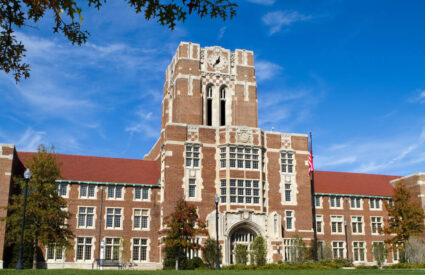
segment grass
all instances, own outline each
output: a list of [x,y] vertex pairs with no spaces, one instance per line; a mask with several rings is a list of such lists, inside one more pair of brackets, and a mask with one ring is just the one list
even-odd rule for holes
[[82,275],[112,275],[116,274],[125,275],[134,275],[138,274],[142,275],[146,275],[150,274],[155,275],[176,274],[183,275],[210,275],[215,274],[224,275],[228,274],[233,275],[262,274],[274,275],[275,274],[294,275],[309,274],[318,275],[327,274],[395,274],[406,274],[410,275],[419,274],[424,274],[424,270],[363,270],[359,269],[355,270],[345,270],[341,269],[337,270],[277,270],[227,270],[217,271],[213,270],[191,271],[162,271],[164,270],[156,271],[128,271],[108,270],[100,271],[67,269],[57,270],[25,270],[19,271],[11,269],[0,270],[0,274],[10,275],[15,274],[29,275],[36,274],[50,274],[71,275],[75,274]]

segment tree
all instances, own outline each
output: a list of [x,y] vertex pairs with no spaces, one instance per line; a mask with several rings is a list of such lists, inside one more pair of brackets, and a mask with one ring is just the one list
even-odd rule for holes
[[258,266],[262,266],[266,264],[267,248],[266,242],[264,238],[261,236],[257,236],[254,240],[251,245],[251,262],[252,264],[256,264]]
[[307,257],[309,252],[307,247],[305,243],[301,237],[297,235],[295,235],[293,239],[293,244],[290,248],[291,257],[291,262],[298,262],[296,263],[303,262]]
[[[44,146],[40,145],[36,154],[24,165],[31,170],[32,176],[28,184],[28,191],[25,226],[24,237],[24,244],[32,244],[33,252],[33,268],[36,268],[37,250],[39,244],[46,246],[53,244],[60,247],[70,247],[70,241],[73,235],[67,223],[70,214],[65,210],[67,205],[66,201],[57,193],[56,179],[61,178],[60,169],[53,154],[54,148],[48,149]],[[8,209],[10,214],[6,219],[7,228],[6,239],[9,244],[19,244],[21,231],[22,213],[24,197],[23,191],[25,183],[23,179],[19,178],[15,178],[15,182],[18,186],[20,193],[12,196]]]
[[[55,33],[61,32],[73,44],[81,45],[86,42],[89,35],[88,31],[82,29],[82,24],[83,20],[82,16],[81,1],[71,0],[61,0],[57,1],[49,0],[0,0],[0,69],[7,73],[13,72],[16,83],[23,77],[28,78],[30,74],[29,65],[21,61],[25,56],[25,48],[21,41],[16,41],[15,31],[31,23],[36,23],[49,12],[53,13],[53,18],[54,22],[53,31]],[[191,0],[169,1],[147,0],[131,0],[127,2],[134,9],[136,13],[142,13],[147,20],[153,19],[162,25],[174,29],[176,22],[184,22],[187,16],[193,13],[202,18],[208,16],[212,18],[220,18],[224,20],[235,17],[237,4],[229,0]],[[106,0],[87,0],[88,7],[93,7],[99,10],[106,2]]]
[[384,262],[385,262],[387,255],[387,250],[384,243],[382,242],[374,242],[372,248],[372,252],[373,256],[379,267],[381,267]]
[[246,265],[248,261],[248,254],[247,247],[246,245],[238,244],[237,244],[234,251],[235,255],[235,260],[236,264],[242,264]]
[[411,236],[405,246],[405,254],[407,262],[414,264],[417,264],[425,262],[425,241],[423,237],[421,236]]
[[[319,241],[318,244],[317,249],[318,259],[321,260],[328,260],[332,259],[332,249],[328,243],[324,241]],[[313,249],[314,249],[312,245],[310,254],[313,255]]]
[[190,204],[183,200],[179,200],[176,204],[174,213],[173,213],[165,219],[166,228],[162,232],[165,236],[162,241],[166,248],[165,252],[170,251],[170,249],[177,249],[177,269],[180,269],[180,258],[182,253],[191,249],[199,249],[201,248],[200,244],[193,242],[194,237],[206,233],[205,225],[199,218],[195,206]]
[[384,203],[385,207],[388,212],[389,219],[387,224],[381,231],[390,237],[385,242],[391,245],[394,250],[398,246],[401,255],[400,258],[404,260],[405,245],[411,236],[421,235],[425,227],[423,222],[425,218],[425,215],[420,204],[412,199],[409,191],[402,180],[395,185],[394,194],[392,199],[393,203],[391,205],[387,202]]
[[[203,258],[205,262],[210,268],[214,268],[216,264],[216,254],[217,256],[216,240],[213,238],[208,238],[205,242],[203,248],[202,247],[203,254]],[[219,256],[220,262],[222,257],[221,246],[219,246]]]

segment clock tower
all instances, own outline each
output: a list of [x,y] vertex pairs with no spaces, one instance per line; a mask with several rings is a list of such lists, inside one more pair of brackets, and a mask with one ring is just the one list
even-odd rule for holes
[[237,49],[233,52],[218,46],[201,48],[199,44],[183,42],[179,46],[176,53],[166,71],[166,79],[164,87],[164,96],[162,105],[162,129],[167,122],[218,127],[223,126],[237,126],[258,127],[257,102],[257,88],[255,75],[253,51]]

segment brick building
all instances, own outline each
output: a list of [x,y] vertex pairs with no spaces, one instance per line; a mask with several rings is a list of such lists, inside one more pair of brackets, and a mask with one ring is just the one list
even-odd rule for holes
[[[210,236],[215,238],[215,195],[219,196],[219,239],[223,249],[223,264],[233,264],[233,247],[239,243],[249,245],[255,236],[262,235],[268,242],[268,262],[291,261],[294,236],[300,236],[308,245],[313,238],[312,215],[312,197],[308,172],[308,137],[304,134],[270,132],[258,128],[257,90],[253,51],[238,50],[232,51],[218,47],[201,48],[199,44],[182,42],[166,71],[162,105],[162,120],[160,136],[150,152],[141,160],[56,154],[58,161],[62,163],[63,180],[58,180],[58,191],[68,202],[68,211],[72,214],[69,223],[75,235],[72,250],[65,251],[52,245],[43,249],[46,268],[91,268],[94,261],[101,255],[106,259],[116,259],[137,264],[136,268],[145,269],[161,268],[163,255],[159,243],[164,218],[172,213],[176,202],[180,197],[197,206],[201,219],[206,221]],[[371,249],[373,242],[381,242],[385,239],[377,230],[388,220],[382,201],[391,199],[393,182],[404,179],[424,206],[425,173],[403,178],[392,176],[316,171],[316,216],[318,240],[327,243],[332,249],[333,257],[351,258],[357,263],[373,263]],[[0,148],[0,207],[7,206],[12,186],[12,175],[22,175],[25,162],[33,153],[16,151],[13,145],[2,144]],[[3,261],[5,225],[0,221],[0,261]],[[397,261],[397,254],[388,253],[388,263]],[[189,257],[200,256],[201,251],[189,251]],[[206,237],[200,236],[193,241],[202,243]],[[0,208],[0,217],[7,216],[6,210]],[[99,248],[102,241],[105,248]]]

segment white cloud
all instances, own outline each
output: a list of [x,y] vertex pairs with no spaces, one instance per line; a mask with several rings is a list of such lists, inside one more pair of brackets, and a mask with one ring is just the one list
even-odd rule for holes
[[42,131],[35,131],[30,128],[27,128],[25,132],[19,139],[16,143],[18,150],[22,151],[26,151],[35,152],[40,144],[44,143],[44,138],[46,135],[46,133]]
[[266,5],[273,5],[275,2],[275,0],[246,0],[249,2],[257,4]]
[[296,22],[309,20],[313,17],[309,15],[304,15],[299,13],[295,11],[273,11],[275,12],[270,12],[266,14],[262,17],[262,20],[264,24],[270,27],[270,34],[273,34],[280,31],[284,26],[289,26]]
[[267,61],[257,61],[255,65],[256,69],[256,78],[258,82],[264,81],[270,79],[279,74],[280,74],[283,69],[280,65]]
[[425,102],[425,90],[419,90],[415,96],[409,100],[410,102],[415,103],[424,104]]
[[217,40],[221,40],[222,39],[227,28],[228,27],[224,26],[220,28],[219,33],[217,39]]

